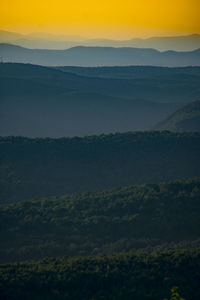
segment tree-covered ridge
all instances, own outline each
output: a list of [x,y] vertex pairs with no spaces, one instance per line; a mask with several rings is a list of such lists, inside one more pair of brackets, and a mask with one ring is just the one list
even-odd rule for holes
[[158,123],[154,128],[156,130],[167,130],[183,132],[190,131],[200,131],[200,101],[196,101],[186,105],[174,113],[164,120]]
[[79,299],[84,300],[98,300],[102,299],[117,300],[161,300],[170,296],[170,288],[175,285],[178,286],[182,296],[186,299],[192,300],[196,300],[200,298],[199,282],[200,276],[200,250],[176,250],[172,251],[157,252],[150,254],[144,252],[136,254],[121,254],[110,256],[95,258],[71,258],[67,257],[59,259],[47,259],[37,262],[26,262],[15,264],[10,264],[0,265],[0,293],[1,299],[8,300],[28,299],[29,300],[41,300],[45,299],[54,300],[62,300],[66,299],[75,300]]
[[120,252],[144,248],[151,250],[155,246],[163,248],[172,247],[186,247],[190,247],[195,243],[199,246],[200,226],[200,179],[195,179],[156,184],[150,184],[126,187],[120,189],[91,193],[77,194],[66,196],[49,198],[32,201],[26,201],[0,207],[0,230],[2,244],[0,252],[1,262],[40,258],[45,256],[80,255],[93,255]]
[[17,201],[76,192],[85,192],[113,188],[140,183],[157,182],[186,178],[196,177],[200,176],[200,133],[144,132],[127,132],[129,133],[94,136],[89,136],[84,138],[36,139],[32,139],[21,137],[10,137],[0,138],[0,178],[1,204],[5,203]]

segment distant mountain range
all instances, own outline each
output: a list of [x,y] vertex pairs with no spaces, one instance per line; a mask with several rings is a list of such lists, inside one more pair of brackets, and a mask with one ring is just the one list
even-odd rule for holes
[[174,68],[152,67],[117,67],[95,68],[64,68],[66,72],[53,68],[27,64],[4,63],[0,65],[0,135],[20,135],[32,137],[43,137],[82,136],[96,134],[150,129],[155,124],[169,115],[186,103],[200,99],[200,67]]
[[0,56],[4,62],[13,62],[37,64],[47,66],[117,66],[140,65],[169,66],[167,67],[194,66],[200,66],[200,49],[188,52],[183,52],[167,51],[163,52],[153,49],[125,48],[101,47],[82,47],[84,46],[75,47],[65,50],[55,50],[29,49],[8,44],[0,44]]
[[200,101],[196,101],[191,103],[190,103],[181,108],[171,115],[164,120],[158,123],[154,128],[156,130],[167,130],[183,132],[188,131],[200,131]]
[[21,46],[30,48],[51,49],[65,49],[81,45],[84,46],[123,47],[149,48],[153,48],[162,51],[168,50],[181,51],[191,51],[200,48],[200,34],[195,34],[183,36],[154,37],[143,39],[139,38],[135,38],[127,40],[96,39],[88,39],[80,36],[68,35],[56,35],[44,33],[22,34],[6,31],[0,30],[0,43],[10,43]]

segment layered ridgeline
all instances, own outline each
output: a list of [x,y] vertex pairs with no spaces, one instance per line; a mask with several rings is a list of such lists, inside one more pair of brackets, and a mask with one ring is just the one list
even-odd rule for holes
[[155,126],[154,127],[155,130],[167,130],[180,132],[193,131],[200,131],[200,101],[197,101],[190,103],[181,108],[171,115],[164,120],[160,122]]
[[148,129],[187,102],[197,100],[200,96],[200,67],[176,68],[144,67],[118,67],[96,68],[62,68],[62,71],[50,68],[25,64],[10,64],[2,63],[0,67],[0,135],[19,135],[33,137],[43,137],[82,136],[96,134]]
[[[144,80],[148,79],[152,85],[153,79],[155,83],[159,80],[165,80],[168,85],[171,78],[171,83],[174,82],[178,88],[180,83],[184,80],[190,83],[193,77],[193,80],[199,76],[199,66],[187,67],[175,67],[171,68],[167,67],[147,66],[120,66],[110,67],[106,66],[100,67],[88,67],[66,66],[58,66],[54,69],[60,70],[67,73],[72,73],[80,76],[111,79],[109,78],[119,79]],[[164,83],[161,88],[165,88]],[[172,89],[170,92],[172,93]],[[162,101],[162,99],[159,100]]]
[[156,249],[183,248],[196,248],[200,246],[200,179],[157,184],[151,184],[131,186],[118,189],[92,193],[76,194],[67,196],[47,198],[31,201],[26,201],[8,205],[0,206],[0,235],[1,241],[0,262],[7,262],[37,259],[49,256],[54,257],[66,255],[77,256],[100,255],[144,249],[151,251]]
[[195,34],[183,36],[154,37],[149,38],[145,39],[135,38],[127,40],[121,40],[99,39],[88,39],[80,36],[68,35],[56,35],[44,33],[23,34],[19,34],[19,33],[0,30],[0,43],[12,43],[12,44],[30,48],[43,49],[65,49],[80,45],[84,46],[117,47],[127,47],[148,48],[152,48],[163,51],[167,50],[182,51],[191,51],[200,48],[200,34]]
[[98,258],[77,258],[45,259],[39,262],[28,262],[17,264],[0,265],[0,288],[1,298],[5,300],[16,300],[20,299],[39,300],[47,299],[52,300],[61,300],[66,299],[75,300],[79,299],[84,300],[92,299],[97,300],[103,299],[116,300],[153,300],[161,300],[170,298],[170,290],[172,286],[177,285],[181,296],[188,300],[195,300],[200,298],[199,288],[200,250],[191,250],[187,251],[169,251],[150,254],[145,253],[139,254],[118,255]]
[[200,176],[200,133],[184,133],[156,132],[128,132],[130,133],[91,136],[83,138],[37,139],[32,139],[20,137],[5,137],[0,139],[0,193],[1,203],[5,203],[22,200],[26,200],[45,196],[60,195],[67,193],[92,191],[116,187],[120,187],[124,185],[149,182],[158,182],[182,178],[186,178]]
[[162,52],[152,49],[124,47],[120,48],[108,47],[90,47],[78,46],[63,50],[31,49],[9,44],[0,44],[0,55],[5,62],[32,63],[47,66],[99,66],[117,66],[140,65],[149,65],[174,67],[187,66],[200,66],[200,48],[192,51],[166,51]]

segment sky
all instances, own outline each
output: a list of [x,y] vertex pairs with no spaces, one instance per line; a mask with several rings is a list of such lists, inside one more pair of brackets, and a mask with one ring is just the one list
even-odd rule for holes
[[194,33],[200,33],[200,23],[199,19],[200,11],[200,0],[95,0],[74,0],[70,1],[66,0],[0,0],[0,29],[14,31],[22,33],[41,32],[47,32],[55,34],[78,35],[95,38],[103,37],[108,38],[123,39],[134,37],[144,37],[165,35],[182,35]]

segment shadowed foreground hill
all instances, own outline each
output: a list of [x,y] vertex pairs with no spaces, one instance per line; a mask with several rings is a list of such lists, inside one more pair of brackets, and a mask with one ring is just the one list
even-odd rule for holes
[[167,130],[180,132],[193,131],[200,131],[200,101],[196,101],[186,105],[182,108],[178,110],[174,113],[164,120],[158,123],[154,128],[156,130]]
[[181,296],[188,300],[196,300],[200,298],[199,288],[200,250],[183,250],[181,251],[169,251],[150,254],[145,253],[139,254],[126,254],[97,258],[73,258],[51,259],[45,259],[39,262],[27,262],[19,264],[9,264],[0,266],[0,294],[2,299],[7,300],[17,300],[21,299],[38,300],[62,300],[66,299],[75,300],[79,299],[84,300],[92,299],[97,300],[103,299],[116,300],[162,300],[169,297],[171,287],[175,285],[179,286]]
[[49,198],[44,198],[40,200],[20,202],[16,204],[5,205],[0,207],[0,237],[1,241],[0,262],[36,259],[48,256],[56,256],[69,255],[73,256],[82,255],[98,255],[145,248],[150,250],[157,246],[162,248],[189,247],[199,246],[200,228],[200,179],[157,184],[150,184],[126,187],[119,189],[84,194]]
[[32,139],[20,137],[5,137],[0,139],[0,179],[1,203],[6,203],[10,201],[16,201],[53,195],[61,195],[67,193],[92,191],[132,184],[150,182],[157,182],[182,178],[186,178],[200,176],[200,133],[184,133],[156,132],[128,132],[130,133],[91,136],[83,138],[39,139]]

